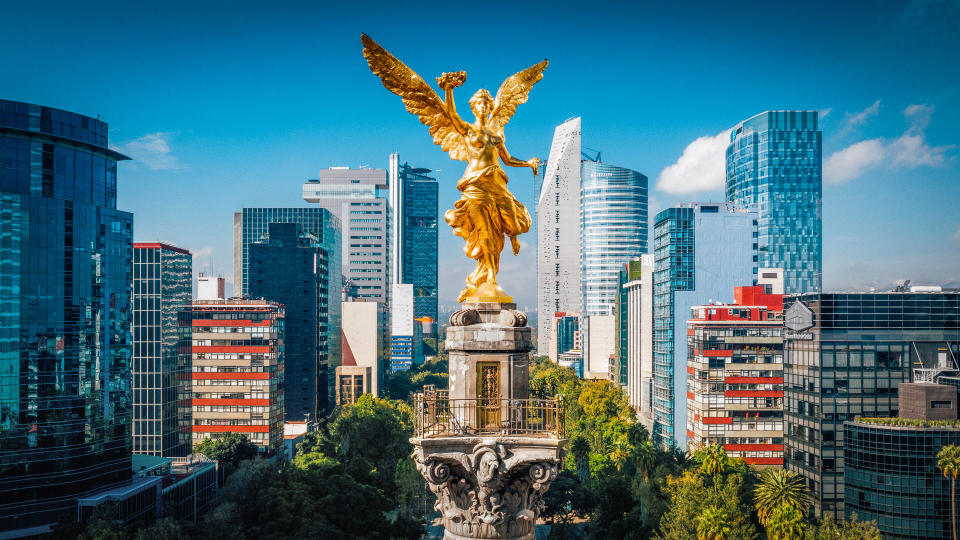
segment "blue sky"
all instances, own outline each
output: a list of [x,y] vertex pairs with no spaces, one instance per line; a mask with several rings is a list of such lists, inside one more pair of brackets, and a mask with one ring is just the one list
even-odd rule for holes
[[[766,109],[820,109],[824,134],[824,286],[831,290],[887,286],[900,277],[923,283],[960,282],[960,134],[960,80],[955,53],[960,49],[960,2],[710,3],[678,5],[610,3],[480,4],[392,3],[174,2],[163,3],[19,2],[5,6],[0,39],[0,97],[42,104],[103,118],[110,123],[110,143],[136,159],[119,165],[119,207],[134,212],[136,239],[169,241],[194,251],[194,268],[232,277],[232,212],[246,205],[301,206],[301,183],[329,165],[386,167],[390,151],[415,165],[436,169],[441,185],[441,213],[459,197],[454,185],[464,168],[431,143],[425,128],[369,72],[360,52],[359,33],[366,32],[429,80],[443,71],[467,69],[469,79],[459,93],[460,109],[478,85],[494,90],[506,76],[546,57],[551,66],[508,127],[507,144],[513,156],[547,156],[554,126],[573,115],[583,117],[584,146],[602,150],[604,161],[638,170],[651,178],[651,214],[677,202],[722,200],[722,136],[735,123]],[[520,257],[504,256],[503,285],[525,306],[535,305],[535,263],[529,234]],[[471,265],[461,253],[461,241],[441,227],[441,301],[452,301]],[[510,187],[533,211],[532,178],[528,170],[512,169]]]

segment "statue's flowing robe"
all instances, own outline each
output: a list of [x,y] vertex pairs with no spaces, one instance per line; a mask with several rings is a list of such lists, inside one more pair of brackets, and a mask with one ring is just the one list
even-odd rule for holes
[[468,173],[458,182],[457,187],[462,193],[454,208],[445,212],[445,220],[454,230],[455,234],[465,240],[464,253],[477,261],[477,268],[467,279],[467,285],[475,288],[488,281],[488,277],[495,276],[499,268],[499,260],[506,238],[528,232],[531,225],[531,216],[523,204],[519,202],[507,188],[507,177],[498,163],[485,168]]

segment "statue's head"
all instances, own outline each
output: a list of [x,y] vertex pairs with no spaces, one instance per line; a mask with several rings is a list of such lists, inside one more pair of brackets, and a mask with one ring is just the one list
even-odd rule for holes
[[469,103],[471,109],[478,118],[484,118],[493,110],[494,99],[487,89],[481,88],[470,98]]

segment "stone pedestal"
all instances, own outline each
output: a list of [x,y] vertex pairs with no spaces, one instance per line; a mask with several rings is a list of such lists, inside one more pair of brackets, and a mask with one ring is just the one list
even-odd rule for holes
[[417,398],[417,436],[412,439],[415,463],[437,499],[436,509],[441,512],[447,540],[533,540],[535,523],[542,509],[542,496],[555,478],[563,456],[565,441],[562,437],[563,416],[559,400],[529,400],[529,370],[532,329],[526,326],[526,316],[511,303],[491,302],[462,303],[462,309],[452,314],[445,347],[449,353],[449,391],[424,394]]

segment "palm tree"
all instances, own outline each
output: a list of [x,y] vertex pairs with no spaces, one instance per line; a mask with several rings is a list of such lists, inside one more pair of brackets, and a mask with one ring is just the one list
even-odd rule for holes
[[697,529],[697,540],[727,540],[731,531],[727,524],[728,520],[725,513],[715,506],[708,506],[698,518]]
[[590,445],[586,438],[580,435],[576,435],[571,441],[570,446],[570,451],[573,456],[576,470],[579,479],[581,483],[586,483],[590,476],[589,454],[590,450]]
[[754,503],[760,523],[766,527],[774,512],[781,506],[785,505],[795,509],[802,515],[806,512],[810,502],[810,496],[801,477],[794,473],[783,469],[765,469],[760,473],[758,484],[754,491]]
[[774,510],[767,523],[768,540],[791,540],[803,537],[804,529],[804,520],[802,512],[797,508],[787,503],[783,503]]
[[614,450],[610,453],[610,457],[616,466],[618,470],[621,470],[623,466],[631,456],[631,449],[629,444],[626,440],[620,439],[614,443]]
[[702,473],[708,476],[725,473],[728,465],[728,458],[723,447],[718,444],[714,444],[707,447],[703,450],[703,458],[700,469]]
[[960,446],[950,444],[941,448],[937,455],[937,465],[945,477],[952,478],[951,485],[951,517],[953,540],[957,540],[956,494],[956,485],[957,479],[960,474]]

